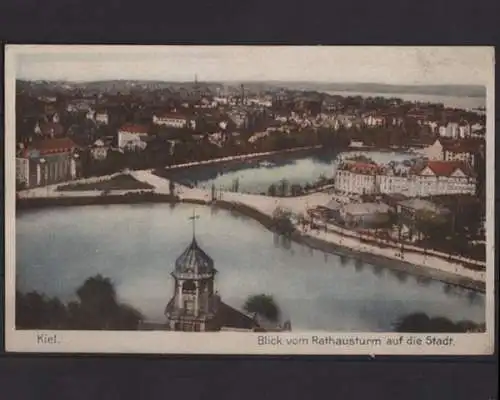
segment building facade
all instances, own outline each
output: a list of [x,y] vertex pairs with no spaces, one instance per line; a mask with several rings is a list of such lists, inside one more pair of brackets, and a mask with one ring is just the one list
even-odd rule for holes
[[97,124],[104,125],[108,125],[109,123],[109,117],[108,113],[104,111],[105,112],[96,112],[95,115],[95,120]]
[[171,113],[172,114],[153,115],[152,122],[156,125],[160,125],[175,128],[184,128],[188,127],[188,119],[184,116],[179,114]]
[[78,148],[75,143],[68,138],[56,138],[54,139],[46,139],[30,146],[20,152],[16,158],[16,178],[19,184],[22,184],[26,188],[49,185],[74,179],[80,175]]
[[475,164],[476,152],[473,146],[464,143],[459,141],[440,141],[438,138],[433,144],[419,150],[418,152],[429,160],[436,161],[460,161],[468,164],[472,166]]
[[132,149],[145,148],[146,141],[145,140],[148,135],[148,128],[145,126],[137,124],[127,124],[118,129],[118,147],[122,149],[127,148]]
[[409,197],[424,197],[453,194],[464,194],[473,195],[476,191],[476,177],[467,163],[456,161],[427,161],[426,163],[407,170],[397,170],[391,167],[381,167],[374,164],[358,163],[348,163],[340,165],[335,175],[335,189],[339,192],[358,195],[367,194],[402,194]]

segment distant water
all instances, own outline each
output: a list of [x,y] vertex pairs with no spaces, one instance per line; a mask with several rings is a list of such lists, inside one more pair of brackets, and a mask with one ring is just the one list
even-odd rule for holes
[[[218,271],[216,285],[224,301],[235,307],[241,307],[249,294],[267,293],[275,296],[285,316],[291,318],[293,330],[358,331],[388,331],[398,317],[415,312],[424,312],[432,316],[443,316],[455,320],[467,319],[480,323],[485,321],[485,302],[482,294],[449,286],[439,282],[419,279],[407,274],[368,264],[356,259],[323,253],[295,243],[287,243],[267,230],[254,220],[224,211],[199,205],[195,212],[200,215],[196,229],[198,241],[204,250],[213,258]],[[194,209],[189,205],[139,204],[135,205],[94,206],[37,210],[18,215],[16,225],[17,258],[16,271],[18,288],[23,291],[35,290],[67,300],[72,298],[76,289],[88,277],[99,273],[114,280],[120,299],[139,309],[150,319],[164,321],[163,311],[173,292],[174,282],[170,275],[176,259],[191,241],[191,226],[188,219]]]
[[447,107],[456,108],[467,110],[472,109],[476,109],[480,107],[486,107],[486,97],[447,96],[439,95],[392,93],[361,92],[342,91],[328,91],[325,92],[331,95],[350,96],[375,97],[392,98],[399,98],[406,101],[417,102],[421,102],[440,103]]
[[[213,184],[217,188],[230,189],[237,178],[239,182],[239,191],[255,193],[266,192],[271,184],[278,184],[280,180],[285,179],[291,184],[298,184],[302,185],[315,183],[321,175],[327,178],[333,178],[337,167],[337,160],[338,152],[330,151],[315,151],[314,154],[303,155],[289,155],[281,157],[274,157],[268,160],[245,160],[234,163],[205,165],[171,172],[173,179],[184,184],[192,184],[197,183],[199,187],[209,188]],[[389,151],[385,152],[377,151],[363,152],[377,163],[387,163],[392,160],[401,161],[415,156],[407,153]]]

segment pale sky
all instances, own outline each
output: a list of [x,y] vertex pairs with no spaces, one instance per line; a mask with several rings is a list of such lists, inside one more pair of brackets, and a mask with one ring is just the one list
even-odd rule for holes
[[12,51],[16,56],[17,78],[36,80],[58,80],[85,81],[115,79],[141,79],[175,81],[191,81],[197,73],[199,81],[268,80],[334,82],[361,82],[399,84],[470,84],[483,85],[492,81],[494,53],[491,47],[422,47],[308,46],[299,47],[283,46],[8,46],[7,55]]

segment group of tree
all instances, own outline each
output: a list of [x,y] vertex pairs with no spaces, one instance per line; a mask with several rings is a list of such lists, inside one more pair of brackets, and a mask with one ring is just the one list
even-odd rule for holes
[[485,212],[484,205],[480,200],[464,196],[449,196],[449,198],[435,198],[434,201],[443,205],[447,212],[419,211],[415,214],[412,226],[421,245],[454,254],[476,258],[484,257],[483,251],[478,251],[474,242],[476,240],[483,240],[482,233]]
[[51,297],[35,292],[24,293],[16,291],[16,329],[43,329],[66,330],[137,330],[142,317],[140,312],[128,305],[118,301],[115,289],[111,280],[100,275],[96,275],[87,279],[76,291],[76,299],[65,303],[55,297]]
[[409,314],[397,320],[394,326],[394,331],[408,333],[455,333],[478,332],[485,332],[485,324],[479,324],[466,320],[455,322],[443,317],[429,317],[427,314],[418,312],[418,313]]
[[277,233],[287,236],[290,236],[295,230],[294,226],[291,219],[291,212],[280,207],[277,207],[273,212],[272,217],[272,221],[273,227]]
[[243,308],[247,313],[252,314],[256,314],[261,317],[272,323],[278,323],[281,318],[281,311],[273,296],[265,294],[250,295],[245,302]]
[[320,175],[316,182],[311,183],[307,183],[303,185],[296,183],[291,183],[286,179],[281,179],[278,183],[274,183],[269,186],[267,191],[267,195],[274,197],[289,197],[287,196],[295,197],[303,195],[313,190],[316,190],[326,185],[333,183],[333,179],[327,179],[324,175]]

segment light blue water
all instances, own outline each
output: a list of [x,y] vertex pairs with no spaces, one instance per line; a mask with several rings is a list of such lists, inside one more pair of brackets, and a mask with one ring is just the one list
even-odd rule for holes
[[[481,322],[485,320],[484,296],[470,291],[450,287],[440,282],[419,280],[412,276],[373,266],[356,260],[323,253],[295,243],[288,246],[255,221],[226,211],[200,206],[195,209],[200,216],[196,231],[199,243],[212,257],[218,270],[216,285],[224,301],[235,307],[241,307],[249,294],[266,293],[274,295],[285,315],[291,318],[293,330],[362,331],[387,331],[398,317],[417,311],[425,312],[432,316],[444,316],[454,320],[465,319]],[[99,273],[112,279],[122,300],[141,310],[148,318],[163,321],[163,309],[172,295],[173,283],[170,275],[175,261],[191,240],[191,225],[188,219],[194,208],[186,205],[144,204],[135,205],[94,206],[38,210],[24,213],[17,217],[17,287],[23,291],[36,290],[65,299],[71,298],[76,288],[88,277]]]
[[[266,161],[250,160],[227,164],[216,164],[200,166],[171,172],[173,179],[184,184],[196,184],[200,187],[209,188],[214,185],[218,188],[230,190],[235,180],[239,180],[239,191],[254,193],[266,192],[271,184],[277,184],[284,178],[291,184],[299,184],[303,185],[315,183],[322,175],[328,178],[333,178],[336,170],[338,152],[318,151],[315,155],[281,156]],[[400,161],[414,157],[408,153],[370,151],[364,153],[376,162],[381,163],[387,163],[392,160]]]

